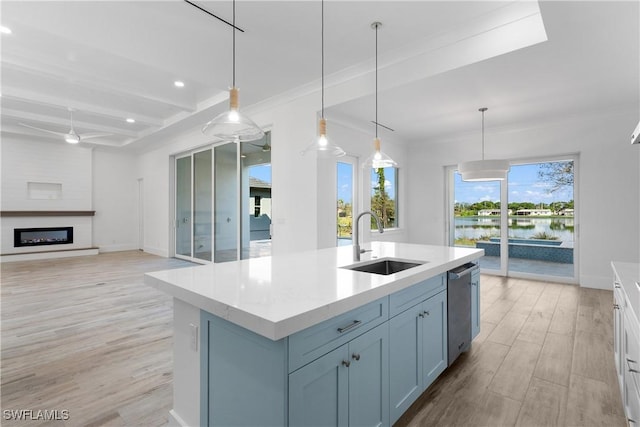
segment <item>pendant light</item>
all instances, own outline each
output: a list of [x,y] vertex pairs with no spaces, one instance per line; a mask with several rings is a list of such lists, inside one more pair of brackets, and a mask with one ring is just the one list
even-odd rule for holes
[[236,51],[235,0],[233,0],[232,23],[232,52],[232,86],[229,91],[229,110],[220,114],[207,123],[202,129],[203,133],[220,141],[229,141],[242,142],[258,140],[264,137],[264,131],[248,117],[239,112],[238,92],[239,90],[236,86],[235,78],[236,70]]
[[463,162],[458,165],[458,171],[461,175],[463,181],[493,181],[506,179],[507,173],[509,172],[510,168],[509,162],[505,160],[484,160],[484,114],[489,108],[483,107],[478,110],[482,113],[482,160]]
[[382,23],[376,21],[371,24],[371,28],[375,30],[375,123],[374,153],[365,160],[363,167],[369,167],[375,169],[391,167],[397,167],[397,163],[391,158],[383,152],[381,150],[381,142],[378,136],[378,129],[379,125],[378,118],[378,30],[382,25]]
[[321,116],[318,123],[318,134],[309,146],[302,151],[302,156],[309,152],[316,152],[321,157],[343,157],[346,153],[342,148],[332,142],[327,138],[326,125],[326,120],[324,116],[324,0],[322,0],[321,3]]

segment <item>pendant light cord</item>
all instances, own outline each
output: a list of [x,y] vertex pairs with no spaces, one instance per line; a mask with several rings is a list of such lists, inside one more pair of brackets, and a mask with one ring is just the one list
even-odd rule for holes
[[324,0],[322,0],[321,3],[321,118],[324,119]]
[[482,159],[484,162],[485,154],[485,148],[484,129],[484,117],[485,111],[489,108],[485,107],[483,107],[478,110],[482,113]]
[[375,122],[376,120],[375,129],[375,133],[377,139],[378,137],[378,31],[379,25],[376,25],[375,28]]
[[235,0],[233,0],[232,7],[232,29],[233,33],[232,40],[232,87],[236,86],[235,78],[236,72],[236,29],[235,25],[236,21],[235,16],[236,8],[235,4]]

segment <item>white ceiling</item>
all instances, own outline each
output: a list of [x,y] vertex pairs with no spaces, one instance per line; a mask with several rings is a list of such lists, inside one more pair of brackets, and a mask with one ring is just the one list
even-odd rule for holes
[[[60,141],[56,137],[18,125],[22,123],[62,132],[69,131],[69,107],[73,108],[76,132],[106,132],[112,135],[90,141],[94,144],[131,147],[143,144],[158,133],[197,126],[226,105],[226,91],[231,82],[231,28],[187,4],[177,1],[65,1],[59,2],[1,1],[1,25],[11,28],[12,34],[1,37],[2,137]],[[539,6],[549,41],[437,74],[407,80],[412,82],[380,93],[380,122],[396,129],[396,134],[405,140],[425,142],[479,129],[479,106],[488,106],[487,126],[506,126],[566,115],[589,113],[604,109],[638,108],[640,63],[638,2],[541,2]],[[374,53],[371,21],[383,21],[380,34],[380,58],[423,49],[438,37],[493,17],[514,2],[456,1],[326,1],[325,6],[325,71],[328,76],[344,74],[363,64],[371,69]],[[237,34],[237,83],[241,90],[240,104],[247,107],[289,90],[319,84],[320,8],[319,1],[237,1],[237,25],[247,32]],[[373,97],[370,90],[363,96],[329,107],[326,115],[351,121],[365,128],[373,118]],[[231,1],[195,1],[201,6],[231,21]],[[174,88],[173,80],[184,80],[185,88]],[[129,117],[136,119],[134,125],[124,122]]]

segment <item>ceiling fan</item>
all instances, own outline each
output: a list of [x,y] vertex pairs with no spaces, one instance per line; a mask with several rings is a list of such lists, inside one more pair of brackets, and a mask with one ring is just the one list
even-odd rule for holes
[[269,142],[268,141],[261,145],[261,144],[248,143],[251,145],[261,148],[263,152],[267,152],[271,151],[271,146]]
[[74,128],[73,121],[73,109],[69,108],[70,116],[70,129],[67,133],[49,130],[30,125],[23,123],[17,123],[21,126],[37,130],[43,132],[52,134],[63,137],[66,142],[72,144],[76,144],[84,140],[111,135],[110,133],[100,133],[96,132],[90,133],[86,133],[81,135],[77,133]]
[[267,152],[271,151],[270,136],[270,132],[266,132],[265,139],[265,143],[263,144],[257,144],[250,142],[248,143],[251,145],[261,148],[263,152]]

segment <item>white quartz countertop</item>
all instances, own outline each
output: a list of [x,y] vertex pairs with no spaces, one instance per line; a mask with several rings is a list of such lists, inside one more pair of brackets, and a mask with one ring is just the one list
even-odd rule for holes
[[392,275],[381,275],[349,270],[341,267],[353,264],[352,246],[332,248],[223,263],[219,263],[154,272],[145,274],[145,283],[168,293],[172,296],[270,339],[277,340],[390,294],[437,275],[482,256],[485,251],[477,249],[384,242],[372,242],[361,247],[372,251],[362,254],[360,263],[383,258],[396,258],[427,263]]
[[626,293],[633,311],[635,315],[636,319],[640,320],[640,263],[620,262],[614,260],[611,264],[617,281],[622,287]]

